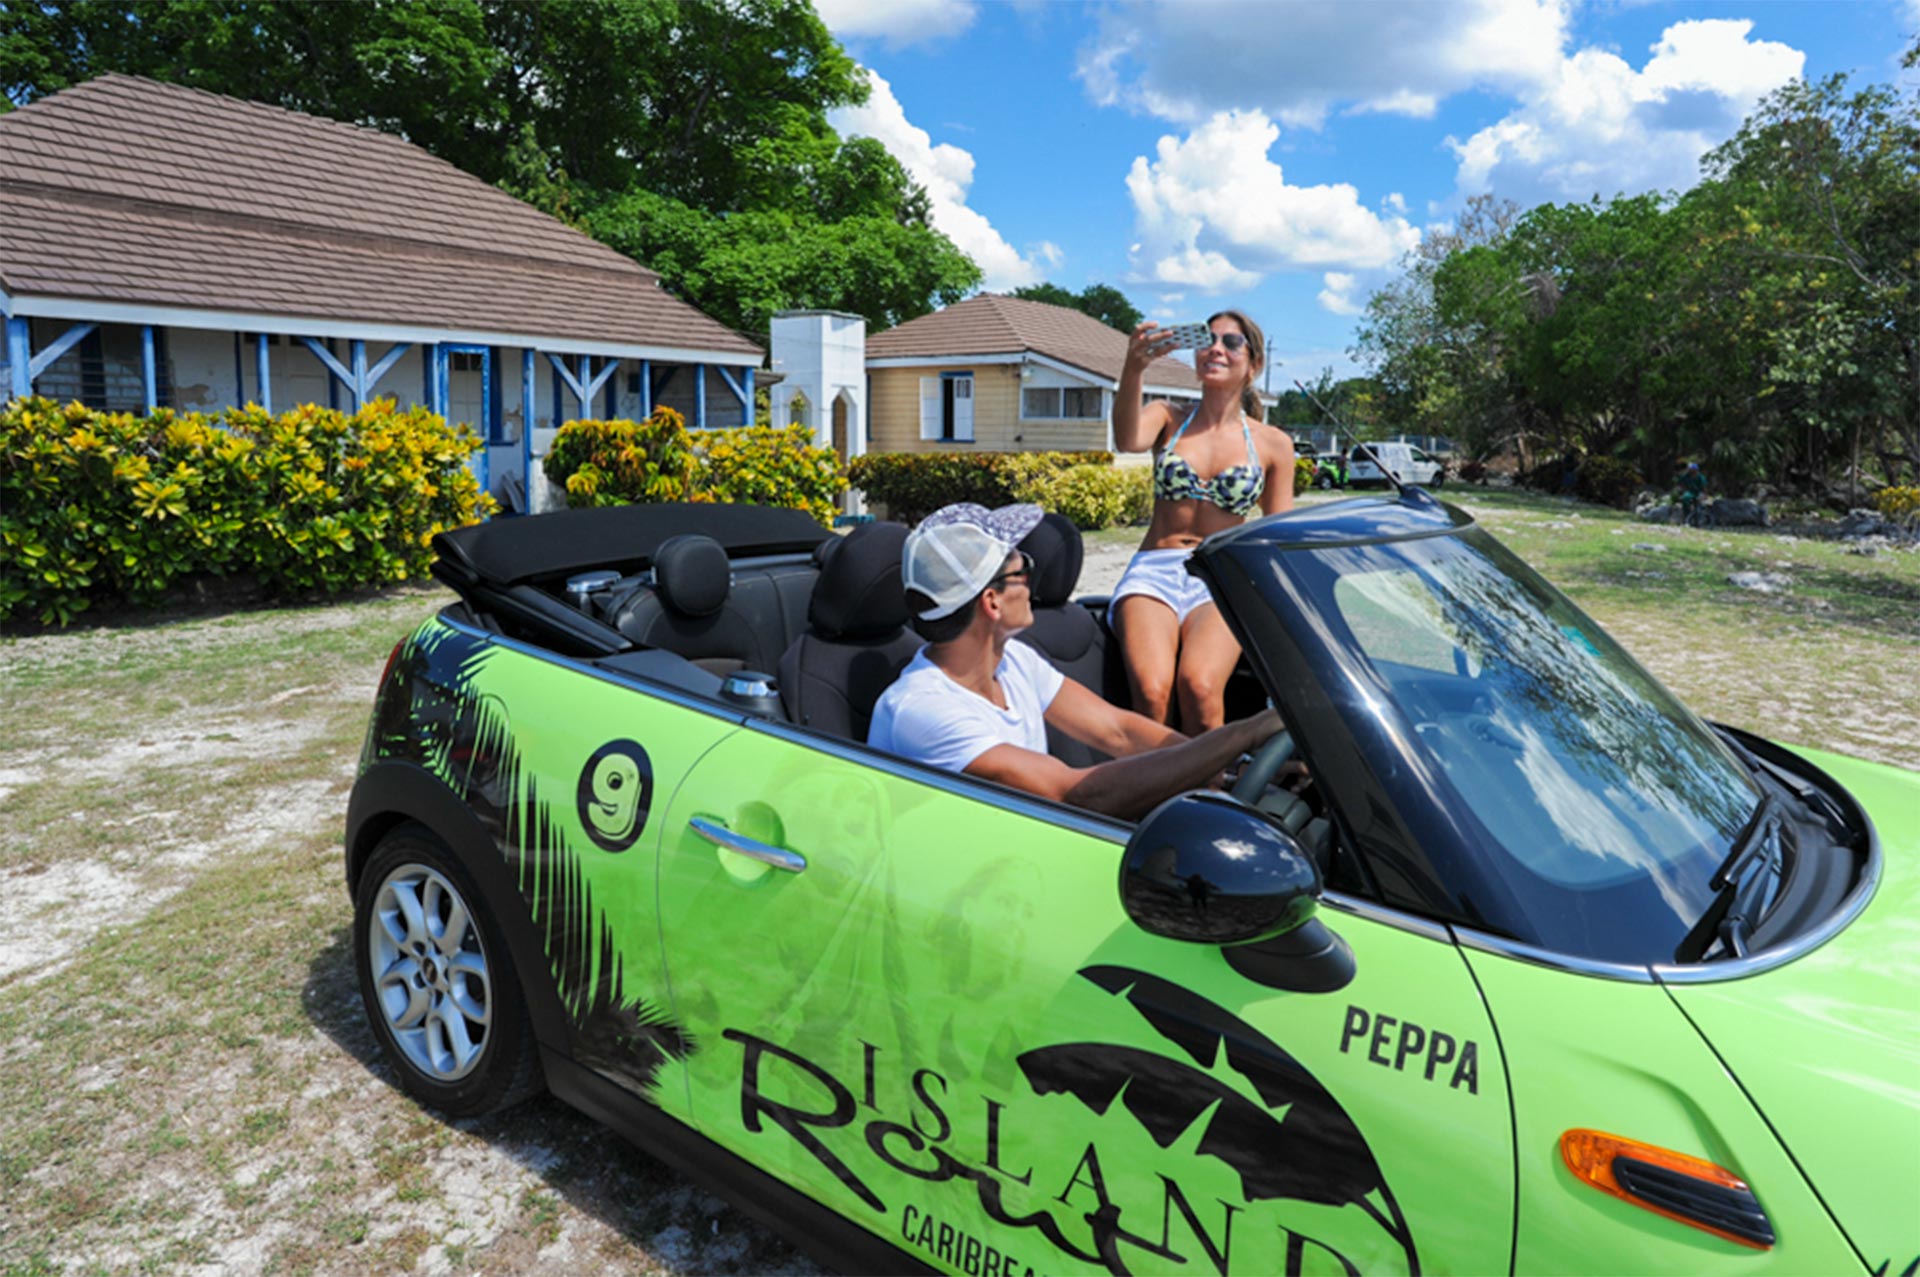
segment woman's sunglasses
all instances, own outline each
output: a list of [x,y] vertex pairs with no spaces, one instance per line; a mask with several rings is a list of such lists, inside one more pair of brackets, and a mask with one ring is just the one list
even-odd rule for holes
[[1228,332],[1211,334],[1212,338],[1205,346],[1197,348],[1203,350],[1210,349],[1216,342],[1221,345],[1230,353],[1236,353],[1247,347],[1248,339],[1243,334]]

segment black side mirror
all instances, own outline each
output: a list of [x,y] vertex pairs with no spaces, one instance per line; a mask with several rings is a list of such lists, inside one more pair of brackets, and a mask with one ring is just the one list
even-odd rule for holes
[[1263,814],[1218,791],[1196,790],[1166,800],[1141,821],[1123,854],[1119,883],[1122,905],[1131,920],[1149,933],[1171,939],[1222,946],[1227,960],[1244,976],[1273,986],[1303,991],[1324,991],[1345,987],[1354,970],[1350,949],[1314,917],[1321,889],[1320,873],[1312,857],[1288,832]]

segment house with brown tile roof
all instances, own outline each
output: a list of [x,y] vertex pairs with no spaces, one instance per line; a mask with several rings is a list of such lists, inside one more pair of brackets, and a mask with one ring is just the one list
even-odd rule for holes
[[[938,451],[969,447],[992,451],[1111,450],[1111,406],[1125,360],[1128,336],[1079,311],[1035,301],[985,293],[874,335],[867,340],[869,430],[864,446],[871,451]],[[1198,402],[1201,388],[1190,360],[1164,356],[1149,366],[1143,387],[1146,398]]]
[[377,395],[428,405],[485,433],[483,484],[514,494],[562,422],[584,416],[643,416],[659,403],[678,407],[693,425],[727,426],[750,420],[761,347],[663,290],[655,272],[399,138],[376,130],[128,75],[105,75],[0,116],[0,315],[6,320],[0,395],[78,399],[106,410],[213,410],[253,402],[277,410],[312,401],[349,409]]

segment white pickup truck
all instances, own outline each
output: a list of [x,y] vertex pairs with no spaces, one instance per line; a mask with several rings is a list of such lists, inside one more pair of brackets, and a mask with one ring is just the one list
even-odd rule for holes
[[1417,447],[1405,442],[1380,442],[1355,447],[1350,451],[1348,481],[1351,486],[1386,485],[1389,480],[1369,454],[1375,454],[1401,484],[1438,488],[1445,482],[1445,468],[1443,464]]

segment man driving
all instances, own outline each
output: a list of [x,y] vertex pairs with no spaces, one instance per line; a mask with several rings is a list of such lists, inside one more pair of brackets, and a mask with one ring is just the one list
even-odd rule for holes
[[[912,625],[927,642],[875,705],[867,743],[908,758],[993,781],[1046,798],[1125,818],[1136,818],[1172,795],[1210,783],[1227,764],[1280,730],[1280,721],[1272,709],[1192,737],[1117,706],[1060,673],[1033,647],[1009,641],[1033,622],[1029,585],[1032,563],[1016,547],[1043,518],[1038,505],[1013,505],[990,511],[970,502],[934,511],[909,535],[903,550],[902,571]],[[1046,726],[1113,756],[1108,762],[1077,769],[1046,753]]]

